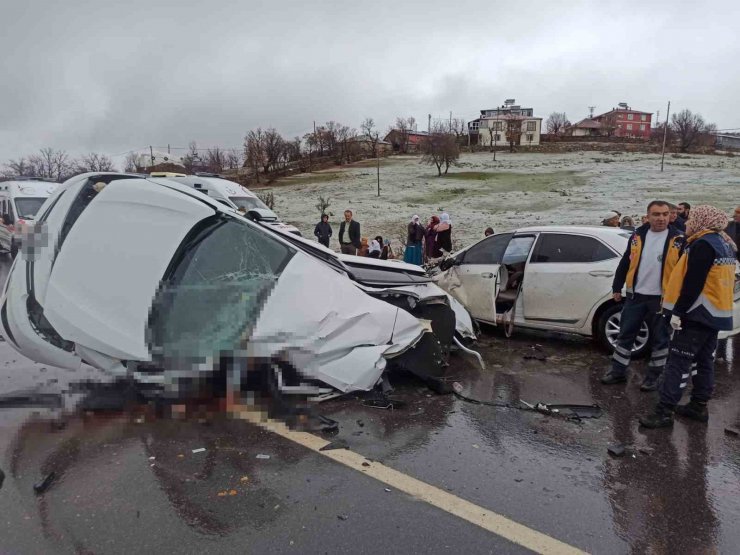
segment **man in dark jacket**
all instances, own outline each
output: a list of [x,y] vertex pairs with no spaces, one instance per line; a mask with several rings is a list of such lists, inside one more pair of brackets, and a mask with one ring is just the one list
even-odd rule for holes
[[332,234],[332,228],[328,222],[329,216],[326,214],[322,214],[320,222],[316,224],[314,234],[317,238],[319,243],[329,248],[330,238]]
[[670,204],[670,210],[669,225],[675,228],[681,232],[685,232],[685,220],[681,219],[679,215],[679,209],[677,205]]
[[345,210],[344,215],[345,220],[341,222],[338,237],[340,244],[341,252],[344,254],[356,255],[361,245],[360,228],[360,223],[353,220],[353,214],[351,210]]
[[[735,243],[736,246],[740,247],[740,210],[740,206],[737,206],[734,211],[733,221],[730,222],[725,231]],[[739,248],[736,254],[739,261],[740,259],[740,248]]]
[[626,300],[621,312],[620,329],[612,359],[611,369],[601,379],[602,384],[611,385],[626,382],[633,346],[643,322],[648,322],[651,338],[651,355],[647,373],[640,387],[641,391],[654,391],[668,356],[669,340],[668,326],[661,314],[661,299],[671,273],[679,258],[683,242],[683,235],[675,228],[668,225],[670,208],[667,202],[655,200],[648,205],[648,223],[641,226],[631,236],[624,254],[615,274],[612,287],[614,301],[622,302],[622,288],[626,285]]

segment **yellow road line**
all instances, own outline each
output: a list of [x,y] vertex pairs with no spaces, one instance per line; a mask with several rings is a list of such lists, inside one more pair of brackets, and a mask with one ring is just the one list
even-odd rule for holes
[[[506,517],[472,503],[375,461],[370,462],[364,456],[347,449],[320,451],[329,441],[314,434],[292,430],[283,423],[265,418],[264,413],[248,410],[241,410],[234,415],[239,418],[250,422],[357,471],[372,477],[385,484],[433,506],[535,552],[545,554],[581,554],[585,552],[540,532],[518,523]],[[369,462],[369,466],[362,465]]]

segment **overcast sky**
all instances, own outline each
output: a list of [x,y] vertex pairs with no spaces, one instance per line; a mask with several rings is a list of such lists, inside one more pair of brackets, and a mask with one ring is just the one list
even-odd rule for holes
[[672,109],[690,108],[723,128],[740,128],[740,40],[738,34],[740,3],[736,0],[703,2],[511,1],[315,1],[205,1],[0,0],[2,81],[0,88],[0,163],[49,145],[76,155],[93,151],[116,156],[149,145],[185,146],[194,139],[200,147],[241,145],[245,131],[257,126],[277,128],[285,137],[305,134],[315,122],[335,120],[356,128],[369,115],[385,130],[397,115],[414,116],[423,130],[428,116],[474,118],[480,109],[493,107],[512,97],[544,119],[552,111],[565,111],[572,122],[587,116],[591,104],[601,113],[624,101],[637,109],[665,114],[666,101],[672,100]]

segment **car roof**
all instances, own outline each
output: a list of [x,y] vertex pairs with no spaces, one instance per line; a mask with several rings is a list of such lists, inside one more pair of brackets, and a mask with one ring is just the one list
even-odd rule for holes
[[577,233],[604,237],[623,236],[627,231],[620,228],[601,226],[564,225],[559,226],[551,225],[546,226],[532,226],[519,228],[514,231],[515,233],[538,232]]

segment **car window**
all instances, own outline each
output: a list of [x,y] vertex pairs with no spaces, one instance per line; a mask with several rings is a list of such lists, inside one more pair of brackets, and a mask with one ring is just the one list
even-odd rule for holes
[[502,233],[504,234],[493,235],[474,245],[464,253],[463,264],[500,264],[507,246],[513,234],[511,233]]
[[533,243],[535,240],[535,236],[516,236],[508,244],[502,260],[503,264],[514,264],[521,263],[526,261]]
[[223,216],[215,216],[196,227],[180,248],[171,265],[171,269],[155,300],[150,321],[152,355],[159,357],[166,362],[200,362],[237,348],[245,337],[249,336],[262,308],[285,266],[295,253],[294,249],[241,221]]
[[601,261],[618,257],[613,251],[595,238],[581,235],[545,233],[541,235],[532,257],[531,263],[587,263]]
[[15,200],[15,208],[19,218],[24,219],[33,219],[41,206],[42,206],[46,199],[41,197],[31,197],[29,198],[19,198]]
[[259,198],[255,197],[228,197],[238,208],[243,208],[248,211],[254,208],[265,209],[269,209],[269,207],[262,202]]

